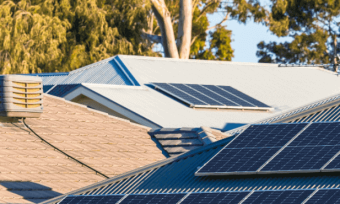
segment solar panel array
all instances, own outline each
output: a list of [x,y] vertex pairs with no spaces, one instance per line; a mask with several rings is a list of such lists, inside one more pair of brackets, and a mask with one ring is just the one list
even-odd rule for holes
[[62,200],[59,204],[74,204],[78,203],[91,204],[113,203],[126,204],[200,204],[233,204],[237,203],[248,204],[296,204],[300,203],[311,204],[331,204],[340,203],[340,189],[307,189],[305,190],[278,190],[256,191],[244,191],[222,192],[199,192],[175,194],[145,194],[123,195],[114,195],[82,196],[69,196]]
[[252,125],[227,145],[209,161],[196,172],[196,176],[215,175],[241,174],[278,173],[296,173],[309,172],[332,171],[340,171],[340,122],[326,122],[324,123],[313,123],[309,124],[305,123],[295,124],[290,123],[286,124]]
[[165,83],[152,83],[156,88],[172,96],[193,107],[206,107],[229,108],[252,109],[271,109],[271,107],[229,86],[202,85],[196,84],[187,84]]

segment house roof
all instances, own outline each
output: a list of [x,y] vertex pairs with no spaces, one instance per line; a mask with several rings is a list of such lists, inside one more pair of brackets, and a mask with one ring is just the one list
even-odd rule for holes
[[67,195],[88,195],[137,194],[174,193],[203,192],[219,192],[265,190],[313,189],[340,188],[340,177],[338,173],[318,174],[278,175],[264,176],[244,176],[234,177],[236,176],[223,177],[195,176],[195,171],[209,160],[235,137],[231,137],[213,143],[209,145],[190,151],[176,157],[172,157],[167,159],[126,173],[97,183],[77,190],[51,200],[45,203],[50,203],[55,202],[63,198]]
[[[11,121],[0,118],[0,155],[1,159],[0,164],[0,202],[18,203],[39,202],[97,182],[106,178],[97,173],[99,172],[108,177],[112,177],[165,158],[161,150],[148,134],[149,128],[112,116],[60,98],[44,94],[44,111],[40,118],[28,118],[24,121],[37,135],[31,131],[20,121]],[[62,153],[70,155],[73,159]],[[82,163],[88,166],[83,166]]]
[[149,134],[158,141],[163,148],[168,154],[170,156],[176,156],[183,153],[193,150],[212,143],[220,139],[228,137],[228,136],[217,130],[214,130],[207,127],[201,127],[199,128],[168,128],[156,129],[149,131]]
[[[282,123],[310,122],[338,121],[340,120],[340,94],[336,94],[336,95],[322,99],[312,103],[290,110],[256,122],[256,124]],[[231,135],[239,133],[245,129],[252,124],[248,124],[231,130],[223,133],[230,136]]]
[[[173,128],[206,126],[218,129],[227,129],[229,124],[238,123],[253,123],[316,101],[339,93],[339,89],[340,81],[336,74],[327,70],[315,67],[280,67],[274,64],[228,62],[195,60],[186,60],[133,56],[118,55],[103,62],[103,64],[114,64],[108,69],[102,69],[98,63],[73,71],[61,83],[54,79],[53,84],[63,84],[67,81],[81,85],[63,96],[70,101],[79,95],[94,94],[92,99],[105,103],[115,103],[125,108],[125,112],[135,113],[160,127],[168,127]],[[259,111],[214,110],[208,109],[201,110],[193,109],[154,89],[149,85],[154,82],[169,83],[204,84],[230,86],[274,108],[271,112]],[[106,82],[100,79],[113,71],[121,78],[125,78],[130,83]],[[76,73],[81,76],[86,74],[87,78],[70,77]],[[43,76],[44,84],[52,84]],[[92,72],[94,81],[89,81]],[[55,78],[66,76],[55,76]]]

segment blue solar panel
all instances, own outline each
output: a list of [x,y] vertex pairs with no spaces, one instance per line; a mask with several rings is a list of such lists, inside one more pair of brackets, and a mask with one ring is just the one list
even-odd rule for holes
[[45,93],[53,87],[55,85],[44,85],[43,88],[43,92]]
[[285,190],[283,191],[259,191],[255,192],[248,197],[242,204],[294,204],[301,203],[314,191],[312,190]]
[[318,170],[322,167],[340,150],[340,146],[308,146],[304,147],[287,147],[265,166],[261,171],[282,171],[303,170]]
[[267,160],[277,152],[281,148],[250,148],[246,149],[224,149],[220,152],[211,160],[202,167],[197,173],[209,173],[214,172],[218,173],[245,172],[251,172],[255,171],[261,167]]
[[269,125],[253,125],[249,127],[228,145],[227,148],[235,148],[256,147],[282,147],[300,131],[308,124],[271,124]]
[[181,99],[186,100],[183,102],[186,102],[190,104],[199,105],[209,105],[191,96],[184,92],[179,90],[168,84],[162,83],[155,83],[153,84],[157,86],[155,87],[159,87],[168,93],[169,93],[175,96],[180,98]]
[[326,170],[337,169],[339,170],[340,168],[340,155],[339,155],[335,158],[333,158],[335,159],[331,161],[325,168]]
[[208,89],[201,85],[193,84],[187,84],[187,86],[189,86],[194,89],[200,92],[209,97],[214,99],[227,106],[240,106],[232,101],[226,97],[224,97]]
[[220,193],[193,193],[191,194],[182,201],[181,204],[225,204],[230,203],[230,204],[234,203],[238,203],[245,197],[250,193],[248,192],[222,192]]
[[207,88],[215,93],[216,93],[229,99],[235,103],[241,106],[250,107],[256,107],[250,103],[243,100],[228,92],[222,89],[217,86],[211,85],[202,85],[206,88]]
[[340,123],[336,122],[332,122],[330,123],[315,123],[311,124],[308,128],[295,139],[289,146],[296,146],[317,145],[340,145]]
[[68,85],[58,85],[51,90],[48,94],[61,97],[65,96],[65,95],[76,88],[79,84],[70,84]]
[[316,192],[305,204],[340,204],[340,189],[324,189]]
[[186,194],[150,194],[146,195],[130,195],[128,196],[119,203],[121,204],[174,204],[180,201]]
[[109,204],[118,202],[123,196],[124,195],[107,195],[103,196],[69,196],[64,199],[59,203],[61,204],[83,204]]
[[245,94],[240,91],[233,88],[234,87],[226,86],[218,86],[221,88],[226,91],[235,95],[253,104],[256,106],[261,107],[269,107],[269,106],[249,96]]
[[207,104],[212,105],[219,105],[217,106],[223,105],[223,104],[206,96],[203,94],[183,84],[170,84],[173,86],[179,89],[204,102]]
[[179,99],[188,104],[196,106],[219,106],[222,108],[228,108],[232,107],[243,108],[254,108],[258,107],[265,108],[270,108],[269,106],[256,100],[237,90],[231,87],[225,86],[206,85],[192,84],[186,84],[164,83],[153,83],[155,87]]

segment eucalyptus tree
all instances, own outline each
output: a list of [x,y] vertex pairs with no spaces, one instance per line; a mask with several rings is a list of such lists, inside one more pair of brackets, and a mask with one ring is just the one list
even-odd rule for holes
[[109,57],[116,54],[158,55],[151,48],[147,46],[146,40],[140,37],[143,28],[147,27],[147,13],[150,9],[142,1],[136,0],[62,0],[58,1],[54,0],[0,0],[0,65],[2,74],[19,73],[51,72],[58,71],[69,71],[80,67]]
[[[192,58],[207,59],[226,60],[230,60],[233,55],[233,50],[230,44],[231,40],[231,31],[227,29],[224,23],[230,19],[234,19],[242,23],[245,23],[252,18],[256,22],[263,22],[266,18],[266,10],[260,5],[259,1],[253,0],[234,0],[225,4],[227,2],[220,0],[150,0],[152,11],[149,16],[150,21],[153,22],[153,15],[156,17],[157,23],[148,23],[151,27],[143,36],[154,42],[158,42],[162,44],[165,56],[168,57],[185,59]],[[207,15],[212,14],[218,12],[223,12],[224,18],[216,25],[210,27]],[[209,46],[207,47],[206,42],[210,38]]]
[[340,32],[339,28],[340,22],[340,0],[272,0],[271,10],[268,17],[268,22],[269,30],[274,34],[280,37],[285,36],[293,37],[291,42],[278,43],[274,42],[265,43],[264,40],[258,44],[258,49],[257,56],[260,57],[260,62],[272,62],[295,63],[334,63],[334,71],[337,71],[337,55],[339,51],[338,44],[338,39]]

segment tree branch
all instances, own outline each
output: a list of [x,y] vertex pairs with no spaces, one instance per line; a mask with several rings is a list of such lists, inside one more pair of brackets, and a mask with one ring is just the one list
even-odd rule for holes
[[214,29],[222,24],[228,20],[229,15],[230,14],[226,15],[226,17],[219,23],[214,26],[211,27],[206,30],[207,31]]
[[141,37],[145,39],[149,40],[156,43],[162,43],[162,36],[154,35],[144,32],[142,32]]
[[213,4],[218,2],[218,0],[211,0],[210,2],[206,4],[206,5],[202,10],[200,14],[198,16],[196,20],[196,22],[200,19],[209,7],[213,5]]

